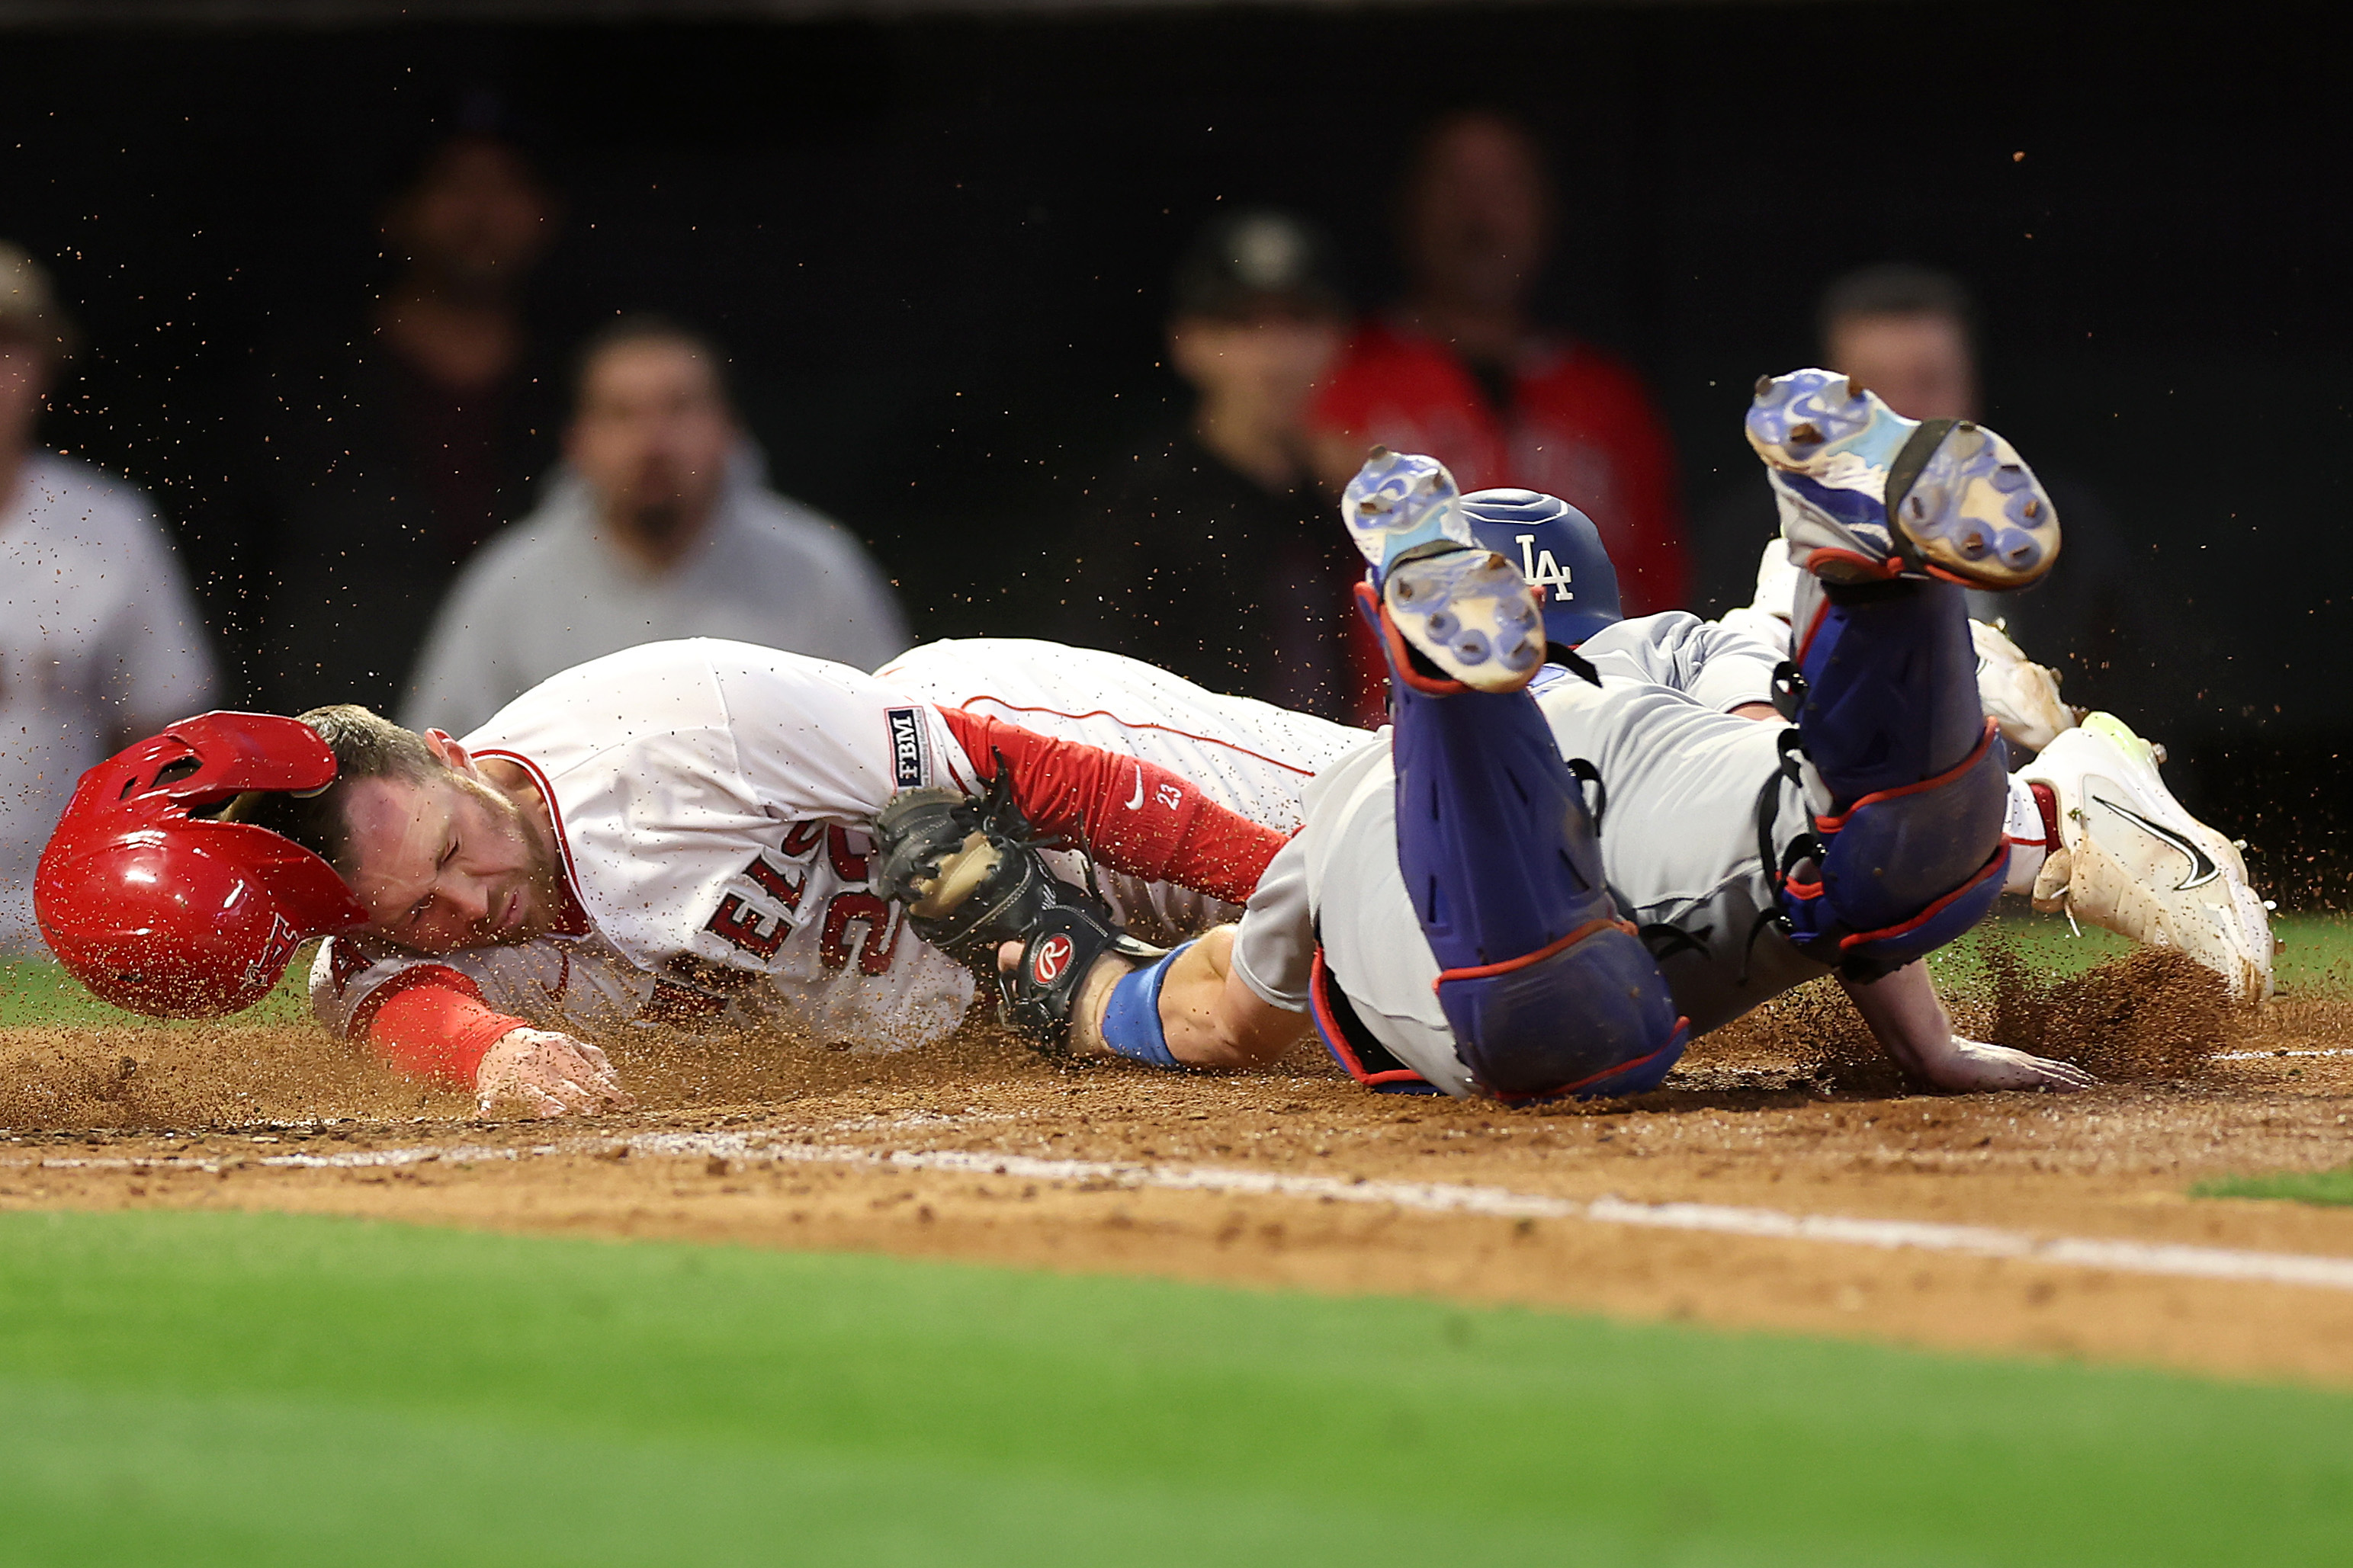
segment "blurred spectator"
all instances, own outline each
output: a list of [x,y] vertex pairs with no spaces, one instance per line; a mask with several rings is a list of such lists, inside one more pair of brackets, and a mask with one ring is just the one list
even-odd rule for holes
[[431,148],[387,205],[380,220],[386,250],[400,268],[373,309],[361,342],[316,345],[286,356],[269,370],[255,453],[274,577],[255,682],[268,705],[289,712],[330,700],[359,700],[387,709],[406,687],[430,615],[459,566],[483,540],[522,509],[527,482],[551,458],[560,412],[550,371],[533,354],[522,291],[557,232],[555,199],[523,151],[494,132],[470,129]]
[[80,773],[113,751],[207,705],[215,680],[214,662],[184,576],[155,512],[141,493],[81,463],[34,449],[35,428],[58,370],[75,349],[75,333],[44,270],[23,249],[0,242],[0,957],[37,950],[30,889],[37,857]]
[[579,358],[575,410],[565,445],[565,463],[536,511],[488,543],[464,569],[435,619],[401,721],[464,734],[521,692],[563,668],[646,641],[701,636],[737,639],[832,659],[870,670],[906,647],[907,629],[894,594],[857,540],[827,518],[767,489],[761,462],[734,418],[715,349],[697,333],[655,317],[623,318],[590,341]]
[[[1834,279],[1821,297],[1816,321],[1823,366],[1852,374],[1906,417],[1974,419],[1983,416],[1975,306],[1966,287],[1949,272],[1899,262],[1866,267]],[[2125,649],[2136,645],[2134,611],[2126,584],[2129,552],[2106,508],[2031,440],[2031,431],[2003,431],[2022,440],[2062,521],[2063,545],[2059,563],[2042,584],[2020,595],[1969,592],[1971,616],[2002,625],[2031,658],[2061,670],[2070,699],[2138,709],[2150,699],[2135,689]],[[1743,483],[1708,512],[1703,536],[1704,609],[1715,613],[1749,601],[1763,546],[1778,531],[1770,495],[1761,481]]]
[[1309,400],[1342,344],[1348,318],[1323,237],[1293,216],[1257,211],[1218,220],[1202,232],[1176,268],[1166,334],[1169,364],[1197,395],[1189,415],[1121,454],[1093,487],[1081,518],[1065,639],[1140,658],[1204,686],[1343,719],[1349,715],[1356,681],[1350,670],[1348,586],[1361,566],[1331,520],[1332,501],[1315,483],[1304,419]]
[[1466,489],[1520,485],[1567,498],[1592,517],[1618,569],[1628,615],[1682,606],[1689,573],[1668,437],[1642,386],[1629,368],[1589,346],[1539,330],[1527,310],[1552,242],[1555,195],[1539,150],[1525,130],[1491,112],[1468,112],[1440,121],[1426,136],[1408,172],[1402,195],[1403,254],[1412,286],[1406,300],[1353,341],[1315,405],[1327,482],[1344,483],[1371,442],[1439,456]]

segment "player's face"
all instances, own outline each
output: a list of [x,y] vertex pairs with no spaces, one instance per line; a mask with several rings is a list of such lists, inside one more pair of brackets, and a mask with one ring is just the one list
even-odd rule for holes
[[433,954],[528,942],[554,929],[561,915],[562,899],[554,846],[513,802],[477,778],[452,769],[420,782],[379,777],[353,782],[343,803],[353,844],[347,880],[372,914],[370,931],[417,952]]
[[1171,363],[1198,391],[1228,408],[1242,411],[1286,433],[1302,425],[1307,402],[1341,346],[1342,329],[1339,321],[1322,313],[1270,307],[1241,320],[1191,316],[1173,323],[1170,331]]
[[712,369],[690,344],[661,338],[620,342],[599,355],[584,378],[581,401],[567,443],[567,455],[602,498],[607,512],[652,542],[700,526],[718,489],[736,432]]
[[1833,325],[1825,346],[1829,368],[1857,377],[1900,415],[1915,419],[1977,417],[1978,397],[1973,355],[1961,324],[1945,314],[1921,312],[1851,317]]
[[1550,209],[1549,190],[1534,150],[1517,131],[1502,122],[1472,116],[1444,131],[1424,155],[1408,202],[1408,251],[1422,286],[1453,303],[1487,310],[1516,308],[1533,285],[1543,262]]
[[386,221],[387,234],[447,286],[502,289],[513,287],[533,268],[552,240],[555,225],[551,199],[519,153],[493,140],[456,141],[439,154]]

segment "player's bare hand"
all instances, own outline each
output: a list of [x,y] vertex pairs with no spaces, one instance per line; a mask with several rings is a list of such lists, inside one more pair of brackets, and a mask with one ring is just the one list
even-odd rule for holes
[[559,1033],[521,1027],[509,1032],[491,1046],[476,1071],[477,1114],[486,1119],[517,1117],[548,1118],[633,1108],[635,1099],[624,1090],[605,1053],[599,1047]]
[[2094,1076],[2073,1064],[2038,1057],[2026,1052],[1953,1036],[1947,1051],[1925,1053],[1915,1070],[1941,1089],[1957,1091],[2032,1090],[2064,1092],[2094,1088],[2100,1082]]

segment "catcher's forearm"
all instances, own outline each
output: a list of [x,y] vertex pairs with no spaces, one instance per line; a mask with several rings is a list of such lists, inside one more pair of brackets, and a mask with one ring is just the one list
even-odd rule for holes
[[1883,1049],[1896,1064],[1917,1075],[1933,1078],[1933,1063],[1950,1052],[1953,1038],[1950,1020],[1936,991],[1925,963],[1916,961],[1867,984],[1841,979],[1841,984]]
[[1134,757],[1050,737],[981,715],[947,708],[942,715],[983,779],[994,779],[999,752],[1013,773],[1013,799],[1029,823],[1041,832],[1064,836],[1085,848],[1102,866],[1148,880],[1172,882],[1236,904],[1245,901],[1286,836],[1219,805],[1175,773]]

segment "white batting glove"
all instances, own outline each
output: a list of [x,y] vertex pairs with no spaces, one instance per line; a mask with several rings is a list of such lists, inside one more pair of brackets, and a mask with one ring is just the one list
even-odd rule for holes
[[476,1071],[477,1116],[489,1120],[520,1116],[544,1119],[571,1114],[631,1109],[637,1102],[623,1088],[601,1048],[560,1033],[521,1027],[506,1034],[488,1049]]

